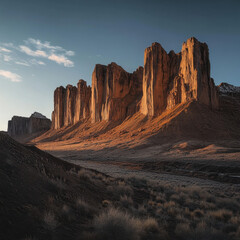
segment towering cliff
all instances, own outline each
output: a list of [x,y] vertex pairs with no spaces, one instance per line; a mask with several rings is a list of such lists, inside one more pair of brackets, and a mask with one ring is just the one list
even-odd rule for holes
[[172,51],[168,54],[166,52],[159,43],[155,43],[150,47],[145,50],[144,63],[143,86],[143,95],[141,107],[141,113],[152,116],[161,114],[166,109],[171,109],[177,104],[189,101],[194,100],[207,105],[214,109],[218,109],[218,101],[217,90],[212,79],[210,77],[210,66],[208,48],[205,43],[200,43],[196,38],[189,38],[183,45],[180,53],[176,54]]
[[166,52],[159,43],[153,43],[150,47],[145,50],[144,59],[144,68],[140,67],[133,73],[128,73],[121,67],[115,63],[104,65],[97,64],[92,74],[92,88],[86,84],[85,80],[79,80],[77,88],[70,85],[65,88],[61,87],[57,88],[54,93],[54,111],[52,115],[52,128],[55,129],[74,124],[81,120],[90,117],[93,123],[104,120],[109,121],[121,121],[140,110],[144,115],[151,116],[159,115],[166,110],[171,109],[179,104],[194,100],[200,103],[208,106],[212,109],[218,109],[218,92],[213,80],[210,76],[210,67],[208,47],[205,43],[200,43],[196,38],[189,38],[182,46],[181,52],[176,54],[174,51]]
[[8,134],[13,137],[36,133],[49,130],[51,127],[51,121],[41,114],[36,112],[33,114],[28,118],[28,117],[13,116],[11,120],[8,123]]
[[67,85],[66,90],[65,104],[64,109],[64,126],[72,125],[74,122],[75,108],[76,104],[77,88],[71,85]]
[[84,119],[90,116],[90,109],[91,91],[91,87],[87,85],[85,81],[81,79],[80,81],[79,79],[77,91],[75,108],[74,119],[74,123],[76,123],[82,118]]
[[57,129],[63,127],[64,125],[64,112],[65,102],[66,94],[66,90],[63,86],[59,87],[54,91],[54,110],[52,114],[52,127],[53,129]]
[[101,65],[96,65],[92,75],[92,88],[91,111],[91,116],[92,122],[95,122],[103,120],[114,120],[112,121],[122,120],[131,114],[135,113],[137,110],[137,101],[141,99],[142,93],[142,75],[143,71],[142,67],[138,68],[135,72],[131,73],[126,72],[123,68],[119,66],[115,63],[112,63],[107,66]]
[[90,105],[91,87],[86,85],[86,82],[83,80],[79,80],[77,89],[75,86],[69,85],[65,88],[61,86],[56,89],[54,93],[54,110],[52,113],[52,129],[58,129],[64,126],[68,126],[73,124],[77,122],[82,119],[89,117],[90,113]]

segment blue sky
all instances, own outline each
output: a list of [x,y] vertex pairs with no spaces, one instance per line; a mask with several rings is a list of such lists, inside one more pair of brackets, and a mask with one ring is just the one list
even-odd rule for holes
[[50,118],[53,107],[53,93],[55,88],[61,85],[71,84],[76,85],[79,79],[85,79],[90,85],[92,72],[96,63],[106,64],[116,62],[129,72],[134,71],[139,65],[143,65],[144,49],[154,42],[160,42],[167,52],[172,49],[176,52],[180,52],[182,43],[193,36],[208,44],[210,50],[211,74],[217,85],[223,81],[240,86],[240,16],[239,12],[240,6],[240,0],[197,1],[177,0],[139,1],[77,0],[0,0],[0,112],[0,130],[7,130],[7,122],[13,115],[30,116],[34,111],[38,111]]

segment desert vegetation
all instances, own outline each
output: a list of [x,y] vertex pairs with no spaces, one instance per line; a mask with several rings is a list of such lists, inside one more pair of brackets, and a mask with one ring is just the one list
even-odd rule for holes
[[240,239],[240,193],[229,184],[229,191],[222,191],[211,187],[203,189],[192,185],[185,186],[180,182],[174,185],[161,182],[152,181],[133,175],[128,175],[124,178],[115,178],[93,170],[83,168],[60,160],[34,147],[26,147],[3,135],[1,143],[2,148],[0,152],[1,159],[0,166],[1,179],[0,184],[0,204],[5,208],[0,208],[1,222],[0,239],[7,239],[81,239],[98,240],[127,239],[134,240],[157,239],[192,240],[231,239],[235,240]]
[[[209,239],[240,239],[240,199],[238,193],[234,193],[230,196],[223,193],[206,190],[194,186],[190,187],[166,185],[134,176],[119,179],[115,179],[94,171],[83,169],[79,171],[75,171],[71,169],[70,172],[80,178],[89,181],[95,185],[104,184],[106,188],[106,198],[94,206],[87,202],[82,198],[76,199],[76,211],[80,212],[79,219],[81,223],[81,217],[87,216],[87,227],[84,231],[80,239],[127,239],[131,240],[138,239],[190,239],[202,240]],[[53,213],[43,215],[44,223],[49,222],[49,231],[57,231],[52,227],[57,225]],[[66,215],[71,214],[75,214],[73,210],[63,206]],[[73,218],[67,218],[70,222]],[[59,215],[58,211],[54,214]]]

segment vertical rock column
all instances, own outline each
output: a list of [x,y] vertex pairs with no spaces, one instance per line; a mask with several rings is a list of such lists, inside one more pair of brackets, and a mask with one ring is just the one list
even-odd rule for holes
[[86,119],[90,114],[90,109],[91,91],[91,87],[87,85],[86,81],[85,81],[81,79],[78,83],[76,98],[75,110],[74,117],[74,123],[76,123],[82,119]]
[[146,115],[152,116],[162,113],[166,107],[168,82],[170,75],[170,67],[169,56],[159,43],[153,43],[152,46],[146,49],[144,55],[144,60],[143,83],[143,96],[141,106],[141,112]]
[[64,109],[64,126],[72,125],[74,122],[75,108],[76,102],[77,88],[71,85],[67,85],[66,90],[66,98]]
[[54,129],[58,129],[64,126],[64,112],[65,104],[66,90],[63,86],[59,87],[54,91],[54,111],[52,114],[52,128]]
[[142,95],[142,74],[143,70],[141,67],[133,73],[128,73],[121,67],[115,63],[112,63],[107,66],[101,65],[96,65],[92,77],[92,95],[91,116],[92,122],[96,122],[104,120],[109,121],[114,121],[123,120],[130,114],[135,114],[137,107],[137,99],[139,102]]

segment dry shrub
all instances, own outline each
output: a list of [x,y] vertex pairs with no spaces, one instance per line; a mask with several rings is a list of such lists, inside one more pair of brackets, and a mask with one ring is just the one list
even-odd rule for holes
[[61,190],[66,189],[67,185],[65,184],[64,179],[57,178],[55,179],[48,178],[50,183],[55,186],[59,189]]
[[186,193],[192,198],[196,200],[204,199],[206,195],[207,196],[208,195],[206,191],[202,190],[200,187],[196,186],[191,186],[193,187],[187,187],[186,189]]
[[166,201],[165,196],[166,195],[162,193],[158,193],[156,197],[156,201],[160,203],[164,203]]
[[141,239],[146,240],[157,240],[155,239],[161,240],[165,240],[169,239],[167,232],[163,229],[160,228],[156,219],[152,218],[147,218],[147,219],[142,221],[141,226]]
[[176,205],[176,203],[172,201],[170,201],[163,204],[164,209],[165,208],[175,207]]
[[80,198],[79,197],[76,201],[76,206],[79,211],[82,215],[90,215],[94,213],[94,209],[93,206],[89,205],[84,199]]
[[193,233],[192,232],[193,239],[198,240],[227,240],[228,238],[225,234],[213,228],[208,226],[205,222],[202,222],[198,223]]
[[81,177],[81,179],[90,181],[92,178],[92,172],[86,169],[82,169],[78,171],[78,175],[80,179]]
[[128,177],[127,176],[126,181],[132,184],[133,186],[138,187],[145,187],[147,184],[147,180],[144,178],[139,177],[134,175]]
[[217,208],[224,208],[230,210],[234,212],[238,211],[239,213],[240,209],[240,205],[236,200],[232,199],[227,199],[226,198],[222,199],[217,200],[217,203],[216,201]]
[[156,219],[152,218],[147,218],[149,219],[144,220],[142,226],[142,227],[145,232],[152,233],[157,233],[159,231],[159,227],[157,222]]
[[66,220],[70,221],[74,219],[74,213],[72,209],[72,208],[65,204],[62,206],[62,217]]
[[45,224],[46,228],[50,229],[48,230],[53,230],[57,227],[58,223],[57,221],[54,213],[50,211],[46,212],[44,214],[43,220]]
[[130,185],[125,185],[125,183],[121,182],[119,182],[118,185],[114,186],[109,186],[107,187],[107,191],[113,194],[119,198],[124,195],[128,196],[132,196],[133,194],[133,190]]
[[127,208],[133,205],[133,201],[132,198],[126,195],[120,197],[120,202],[123,207]]
[[209,215],[210,216],[216,219],[216,220],[223,221],[225,222],[229,220],[232,216],[233,215],[231,211],[224,209],[218,209],[220,210],[212,211],[211,211],[208,213]]
[[106,199],[107,200],[103,200],[102,203],[103,207],[107,207],[111,205],[113,203],[111,201]]
[[201,209],[198,209],[194,210],[192,214],[193,214],[194,217],[200,218],[204,216],[204,211],[200,210]]
[[121,239],[128,240],[137,240],[139,239],[140,227],[140,223],[138,219],[133,218],[129,215],[118,210],[113,208],[111,208],[106,212],[104,212],[97,217],[95,218],[94,223],[95,233],[96,235],[96,239],[103,240],[123,240]]
[[178,225],[177,223],[175,230],[175,234],[179,239],[183,239],[184,240],[189,239],[189,238],[191,235],[191,229],[188,223],[179,223]]

